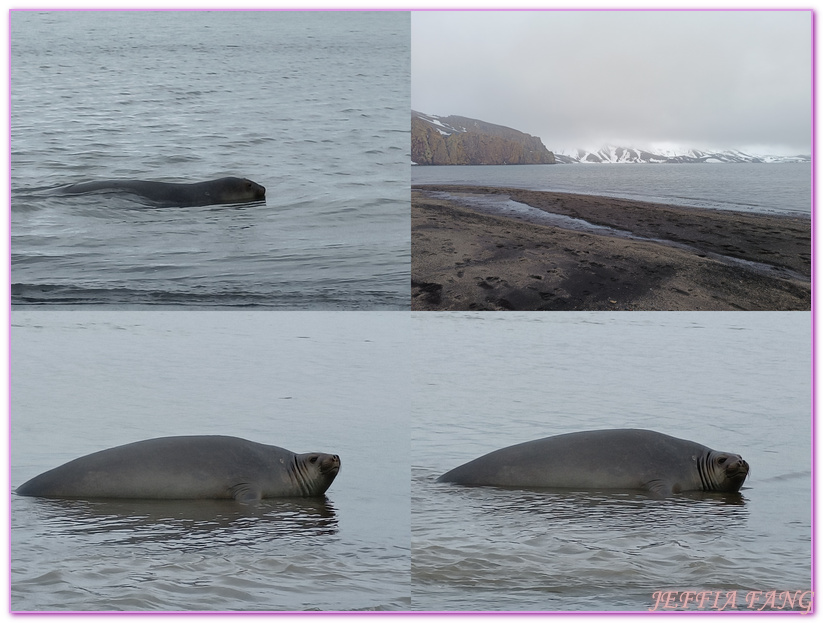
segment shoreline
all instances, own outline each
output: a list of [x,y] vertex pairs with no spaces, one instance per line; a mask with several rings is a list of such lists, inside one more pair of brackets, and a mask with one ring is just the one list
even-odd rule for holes
[[[669,205],[606,197],[511,188],[456,185],[412,185],[412,310],[809,310],[811,306],[811,218],[786,215],[766,215]],[[542,212],[574,218],[611,231],[576,230],[542,223],[540,219],[505,215],[472,205],[472,200],[492,195],[527,205]]]

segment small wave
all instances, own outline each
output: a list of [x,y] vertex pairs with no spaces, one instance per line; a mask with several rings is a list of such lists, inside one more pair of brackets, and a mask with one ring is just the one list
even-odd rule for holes
[[11,304],[16,307],[106,305],[110,308],[136,308],[162,306],[207,309],[242,308],[261,308],[307,310],[409,310],[408,293],[385,291],[356,291],[348,290],[336,292],[321,290],[314,292],[305,291],[297,293],[291,291],[259,293],[237,292],[211,292],[199,293],[158,290],[139,290],[119,287],[101,288],[54,284],[35,284],[13,283],[11,287]]

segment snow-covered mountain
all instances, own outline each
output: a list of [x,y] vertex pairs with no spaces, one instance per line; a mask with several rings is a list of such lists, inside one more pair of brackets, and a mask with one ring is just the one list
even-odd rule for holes
[[553,150],[557,163],[699,163],[703,162],[718,163],[766,163],[811,162],[811,157],[807,155],[788,156],[756,155],[733,149],[720,151],[692,149],[688,148],[650,149],[606,145],[597,150],[573,149],[569,150],[559,149]]

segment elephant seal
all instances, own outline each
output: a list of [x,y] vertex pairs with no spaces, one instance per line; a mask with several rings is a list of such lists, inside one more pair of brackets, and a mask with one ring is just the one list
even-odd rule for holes
[[443,474],[437,481],[465,485],[540,488],[583,489],[641,489],[663,496],[689,491],[738,492],[749,472],[749,466],[739,455],[715,451],[699,444],[652,431],[635,429],[617,429],[580,432],[558,435],[510,446],[487,454]]
[[79,194],[98,191],[116,191],[132,193],[147,199],[160,206],[177,207],[201,206],[221,204],[241,203],[264,200],[266,188],[246,178],[226,177],[220,179],[197,183],[175,183],[135,180],[111,180],[79,183],[60,188],[59,192],[65,194]]
[[273,497],[307,497],[323,495],[339,472],[340,460],[337,455],[315,453],[297,454],[276,446],[265,445],[230,436],[179,436],[151,439],[128,444],[86,455],[37,476],[17,488],[18,495],[54,498],[219,499],[226,498],[246,502]]

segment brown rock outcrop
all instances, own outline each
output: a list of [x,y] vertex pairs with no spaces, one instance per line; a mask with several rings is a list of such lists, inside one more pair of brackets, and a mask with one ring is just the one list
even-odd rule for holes
[[413,162],[422,165],[555,164],[554,154],[547,150],[539,138],[510,128],[460,116],[437,117],[426,115],[412,111],[411,124],[411,157]]

